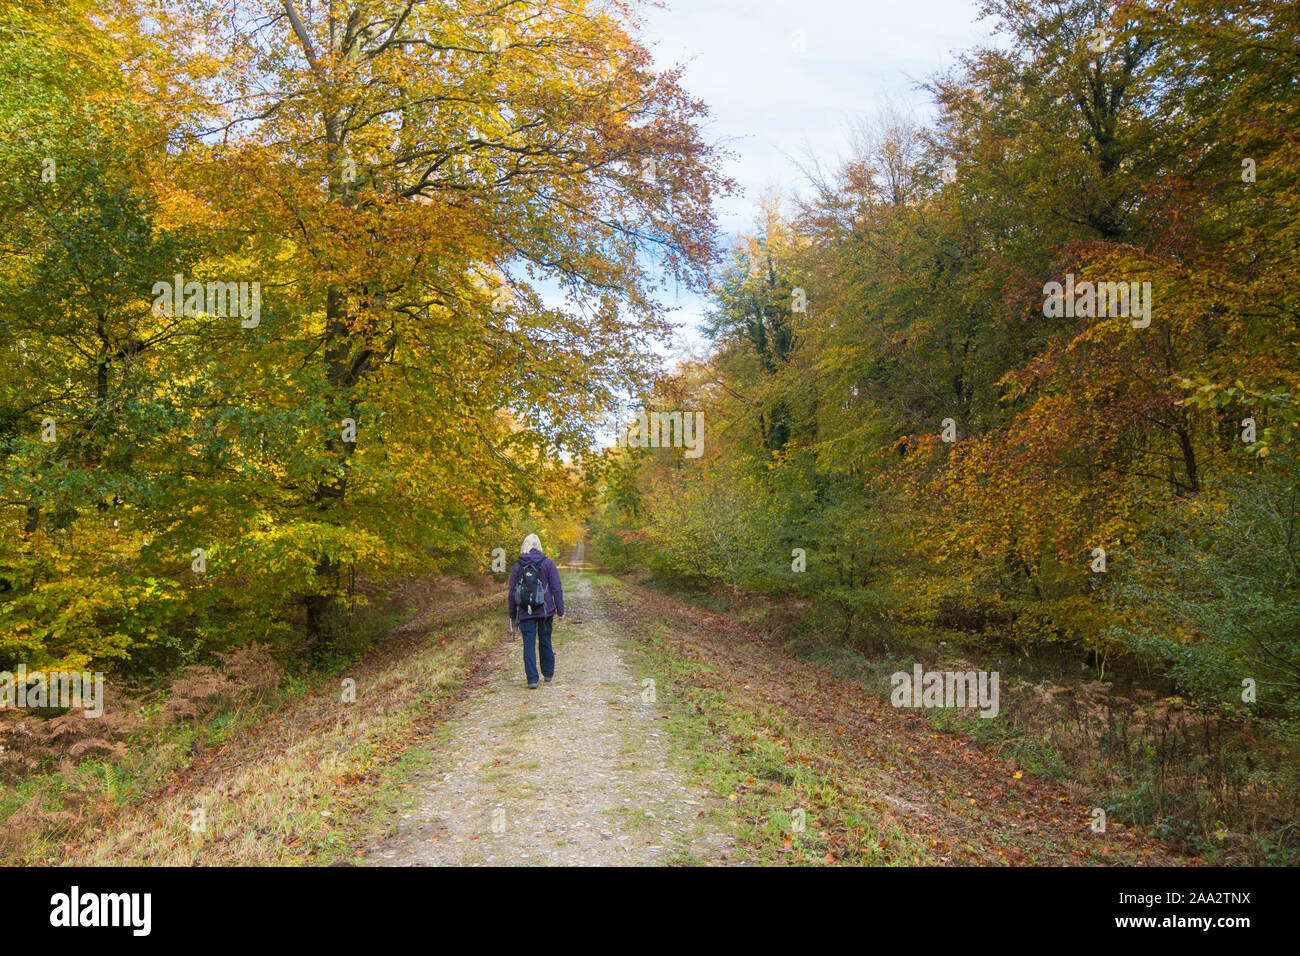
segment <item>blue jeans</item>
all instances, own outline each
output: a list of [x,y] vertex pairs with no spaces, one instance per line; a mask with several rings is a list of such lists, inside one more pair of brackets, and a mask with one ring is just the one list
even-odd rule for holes
[[539,680],[534,638],[540,647],[542,676],[548,679],[554,676],[555,660],[552,645],[552,633],[553,615],[544,618],[524,619],[519,621],[519,628],[522,635],[524,663],[528,684],[536,684]]

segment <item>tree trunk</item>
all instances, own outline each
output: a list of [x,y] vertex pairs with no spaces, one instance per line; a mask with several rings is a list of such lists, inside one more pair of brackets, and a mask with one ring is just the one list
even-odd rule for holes
[[[365,363],[365,355],[353,357],[355,343],[349,320],[346,290],[337,283],[327,288],[324,345],[326,386],[330,394],[346,389],[348,414],[356,420],[356,397],[353,392]],[[330,554],[322,553],[317,556],[316,573],[317,591],[306,598],[307,626],[314,649],[319,652],[329,651],[335,646],[344,629],[344,618],[339,594],[342,565]],[[326,512],[342,506],[346,496],[347,482],[345,468],[355,446],[341,439],[342,421],[334,423],[340,431],[330,431],[325,441],[326,454],[337,461],[340,472],[319,483],[312,499],[319,511]],[[331,199],[344,205],[351,203],[350,190],[340,174],[344,157],[342,125],[338,114],[325,116],[326,155],[330,170],[329,187]]]

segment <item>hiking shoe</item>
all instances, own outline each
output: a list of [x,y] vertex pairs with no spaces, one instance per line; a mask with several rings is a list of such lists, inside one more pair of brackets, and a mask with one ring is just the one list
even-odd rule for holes
[[544,681],[548,683],[552,681],[552,677],[546,677],[545,676]]
[[528,688],[531,689],[536,689],[538,688],[538,684],[537,682],[533,682],[528,684]]

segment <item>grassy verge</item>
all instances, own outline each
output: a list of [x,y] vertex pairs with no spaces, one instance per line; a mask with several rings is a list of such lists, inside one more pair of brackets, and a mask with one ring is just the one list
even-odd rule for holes
[[[871,805],[865,776],[839,756],[832,740],[799,732],[790,714],[761,700],[691,650],[689,636],[663,621],[650,620],[630,633],[629,653],[639,681],[653,679],[659,705],[666,713],[667,740],[681,766],[723,801],[720,813],[722,826],[731,828],[736,837],[736,858],[742,862],[787,865],[911,865],[929,862],[928,850]],[[593,575],[591,581],[608,597],[615,598],[624,587],[617,579]],[[699,862],[685,857],[679,863]]]
[[981,721],[969,714],[943,710],[922,712],[939,734],[971,739],[1043,780],[1053,781],[1106,812],[1109,822],[1135,827],[1182,852],[1210,863],[1231,865],[1294,864],[1298,855],[1296,812],[1300,804],[1300,784],[1294,735],[1238,714],[1219,714],[1133,681],[1102,682],[1095,671],[1063,671],[1039,660],[1026,661],[1009,654],[983,660],[978,648],[938,633],[919,643],[897,642],[890,651],[865,652],[820,628],[816,614],[756,601],[757,613],[724,600],[665,589],[672,599],[725,614],[757,633],[777,635],[784,651],[883,700],[888,699],[891,672],[909,671],[918,659],[928,669],[985,667],[998,670],[1002,680],[1002,718]]
[[[492,649],[501,642],[500,614],[494,603],[490,610],[465,609],[408,638],[400,649],[382,648],[351,665],[331,667],[334,672],[288,675],[272,693],[205,720],[167,727],[133,740],[119,759],[86,761],[26,780],[3,797],[0,814],[59,806],[21,846],[8,846],[1,861],[8,864],[155,865],[243,865],[326,864],[350,858],[355,846],[383,822],[368,812],[376,793],[395,786],[411,747],[436,737],[445,714]],[[355,701],[345,701],[345,680],[355,681]]]

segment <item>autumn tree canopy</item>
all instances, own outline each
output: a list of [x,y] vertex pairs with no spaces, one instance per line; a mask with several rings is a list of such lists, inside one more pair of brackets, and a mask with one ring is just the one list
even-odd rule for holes
[[0,653],[34,662],[76,664],[115,657],[162,663],[206,644],[269,634],[303,623],[323,646],[339,634],[356,574],[373,577],[487,554],[492,530],[538,500],[560,509],[580,491],[567,464],[588,453],[614,394],[642,381],[663,322],[658,296],[663,282],[703,283],[712,259],[712,198],[724,185],[699,126],[705,110],[638,43],[635,7],[620,3],[331,2],[58,4],[23,1],[7,10],[0,121],[5,129],[0,240],[8,267],[0,284],[5,537],[0,556],[4,611]]
[[936,112],[930,124],[889,109],[863,122],[852,157],[837,170],[814,165],[800,198],[766,201],[715,283],[709,360],[687,366],[646,398],[705,409],[711,449],[697,468],[680,468],[665,452],[621,456],[639,474],[634,497],[620,481],[618,518],[608,508],[597,516],[606,542],[639,534],[656,574],[694,585],[760,586],[773,596],[808,596],[831,614],[846,642],[874,650],[940,638],[993,655],[1057,651],[1083,661],[1125,658],[1167,675],[1199,701],[1239,708],[1244,678],[1257,682],[1264,713],[1300,711],[1297,419],[1297,84],[1300,26],[1294,6],[1271,4],[988,0],[983,7],[999,37],[927,84]]

